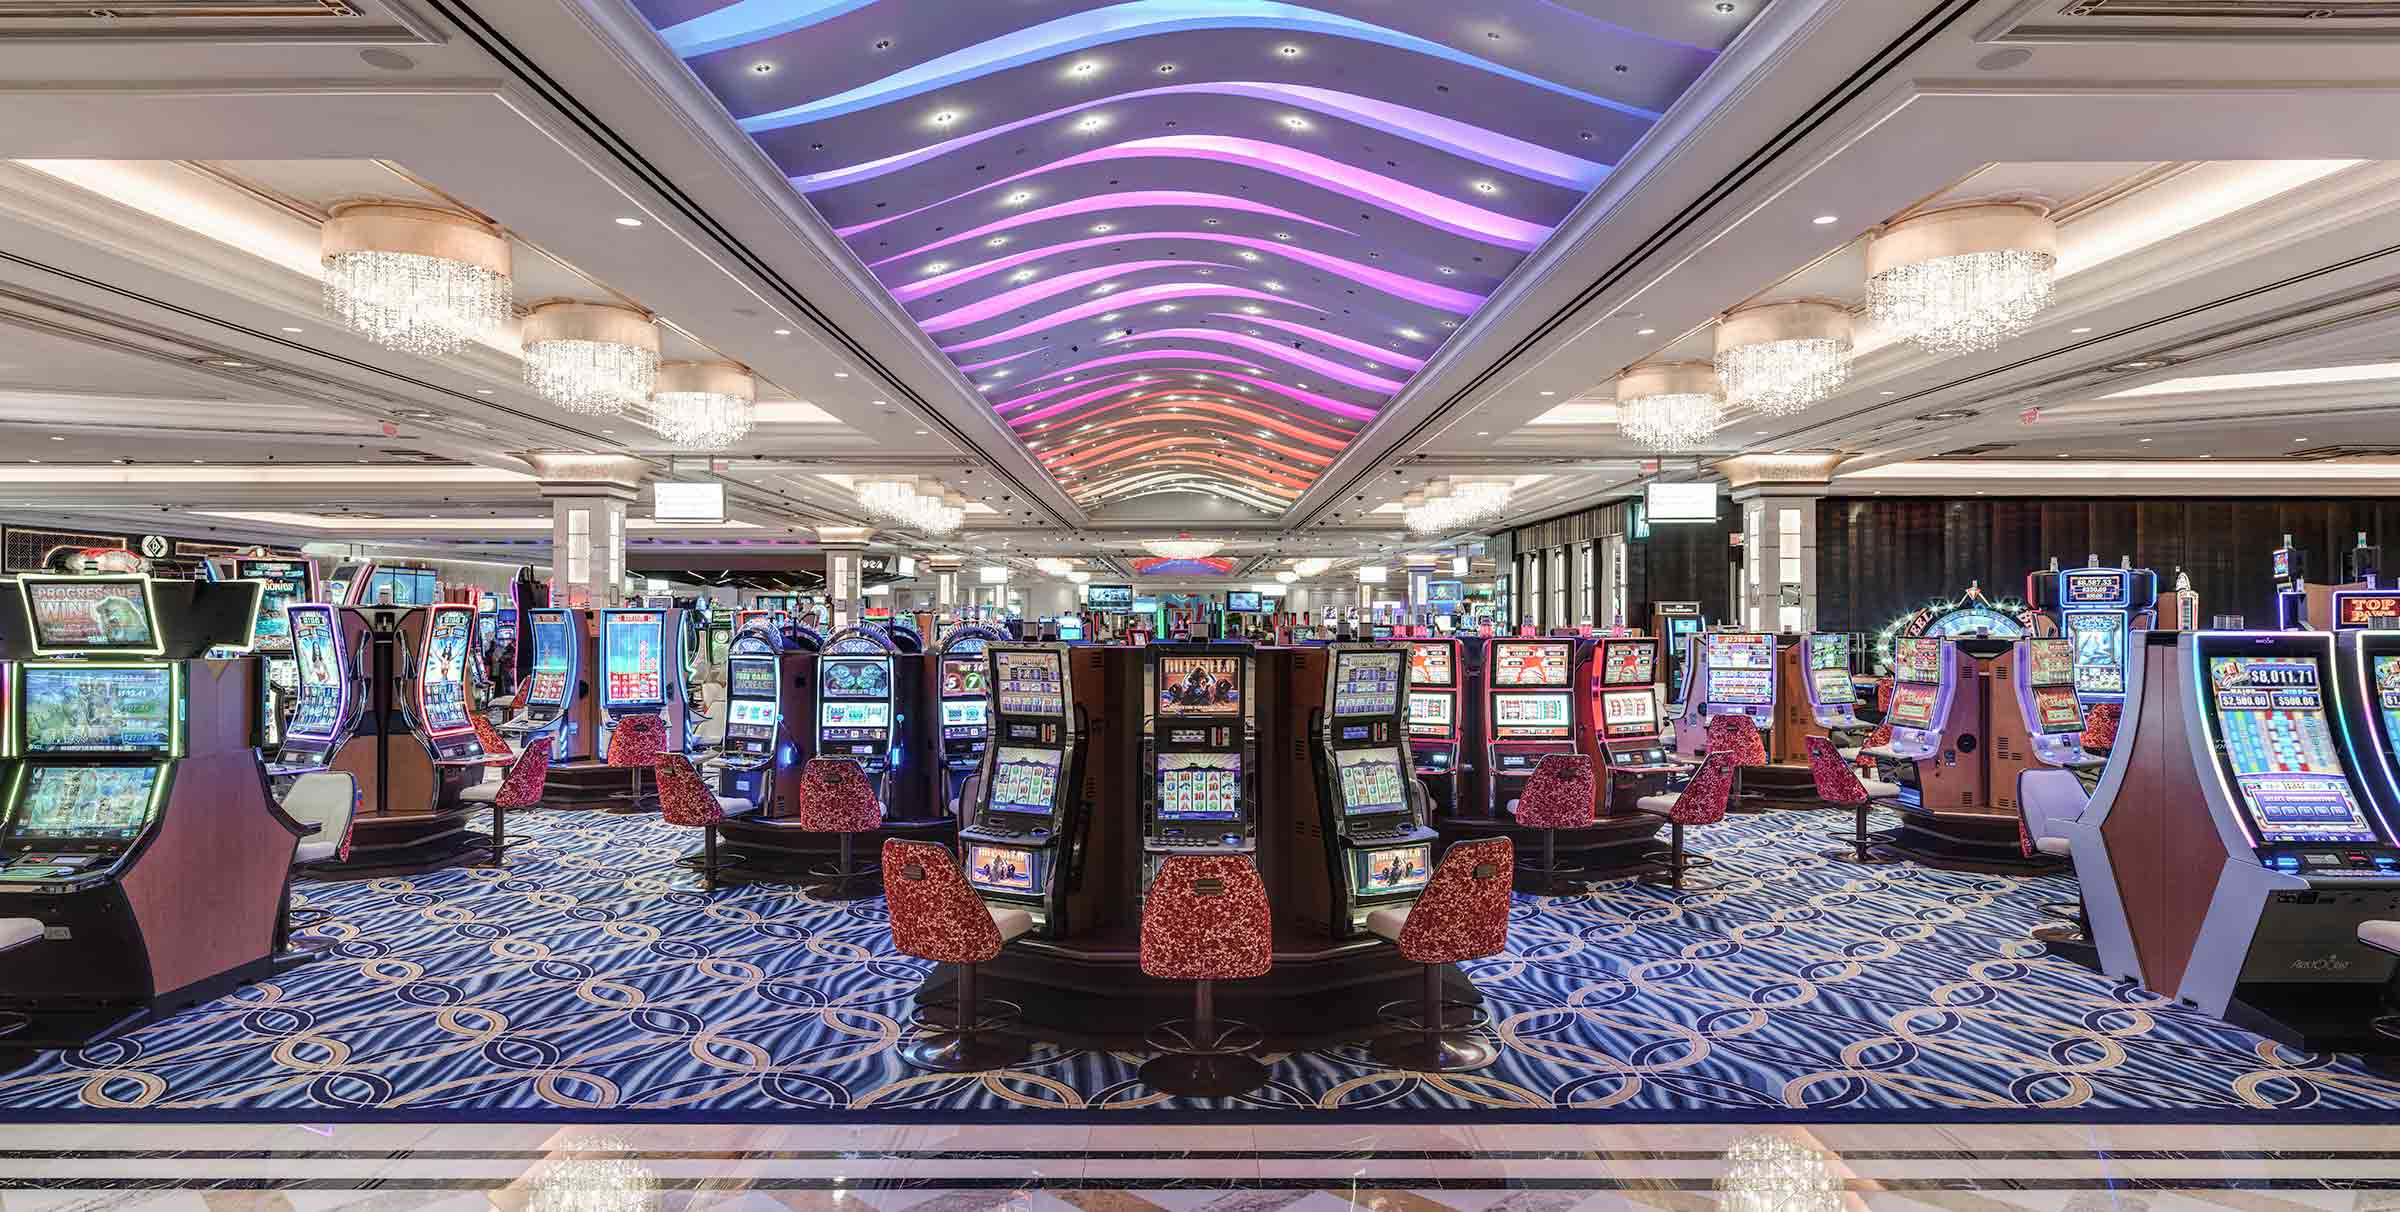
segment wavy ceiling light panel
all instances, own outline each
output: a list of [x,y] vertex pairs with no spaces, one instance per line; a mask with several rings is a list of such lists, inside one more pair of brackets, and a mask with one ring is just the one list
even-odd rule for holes
[[1758,0],[1491,0],[1475,5],[1419,0],[731,0],[636,0],[652,26],[1068,492],[1087,508],[1154,493],[1198,490],[1274,514],[1287,508],[1698,78],[1756,8]]

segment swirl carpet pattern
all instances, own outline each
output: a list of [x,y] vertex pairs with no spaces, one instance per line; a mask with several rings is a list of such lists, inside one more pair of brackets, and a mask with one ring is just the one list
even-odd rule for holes
[[2307,1113],[2374,1120],[2400,1113],[2400,1085],[2339,1058],[2298,1053],[2051,957],[2027,933],[2046,920],[2039,905],[2072,896],[2070,881],[1852,865],[1823,857],[1827,816],[1787,812],[1732,819],[1697,835],[1718,886],[1679,894],[1626,881],[1575,898],[1518,897],[1507,954],[1465,966],[1486,995],[1504,1056],[1481,1073],[1432,1078],[1384,1069],[1358,1044],[1272,1057],[1272,1083],[1246,1100],[1212,1104],[1165,1099],[1136,1081],[1139,1054],[1039,1048],[1019,1069],[967,1077],[913,1072],[896,1055],[925,964],[892,952],[880,900],[828,904],[794,887],[754,883],[703,896],[677,860],[694,838],[651,817],[526,813],[507,870],[461,867],[401,878],[302,886],[303,901],[332,911],[325,958],[91,1049],[0,1063],[0,1115],[106,1110],[169,1120],[184,1115],[679,1119],[857,1113],[946,1117],[1044,1111],[1385,1113],[1434,1118],[1514,1113],[1566,1118],[1767,1117],[2061,1118]]

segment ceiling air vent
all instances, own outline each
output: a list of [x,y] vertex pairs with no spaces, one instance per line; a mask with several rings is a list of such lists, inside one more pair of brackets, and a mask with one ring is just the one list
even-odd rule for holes
[[2230,42],[2234,41],[2347,42],[2400,39],[2400,4],[2390,0],[2068,0],[2054,5],[2033,5],[1999,40],[2009,42],[2178,41]]
[[2349,458],[2391,458],[2400,457],[2400,446],[2370,445],[2347,445],[2335,444],[2301,449],[2288,452],[2286,458],[2305,461],[2322,461]]
[[0,0],[0,41],[206,41],[214,43],[294,43],[371,46],[369,64],[395,71],[414,67],[414,61],[386,47],[429,43],[428,32],[411,16],[360,0],[61,0]]
[[420,450],[397,448],[382,448],[377,452],[387,459],[393,461],[432,465],[458,465],[458,461],[447,457]]
[[1974,445],[1945,451],[1934,457],[1941,458],[1974,458],[1987,456],[2012,449],[2015,444],[1998,442]]

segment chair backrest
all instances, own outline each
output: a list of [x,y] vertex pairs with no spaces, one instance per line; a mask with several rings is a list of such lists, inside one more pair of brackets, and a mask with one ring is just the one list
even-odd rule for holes
[[1722,821],[1727,811],[1736,763],[1726,754],[1712,754],[1703,765],[1701,770],[1686,786],[1670,810],[1669,819],[1672,823],[1686,826],[1712,824]]
[[1160,864],[1144,904],[1140,934],[1140,968],[1146,975],[1174,980],[1239,979],[1263,975],[1272,968],[1272,922],[1264,884],[1249,856],[1238,854],[1170,855]]
[[802,829],[821,832],[870,832],[882,827],[883,807],[876,796],[874,785],[858,762],[847,758],[815,757],[806,762],[796,798],[796,817]]
[[1759,728],[1749,716],[1740,714],[1720,714],[1709,718],[1706,728],[1709,752],[1728,754],[1736,765],[1764,765],[1767,759]]
[[1404,959],[1423,964],[1455,963],[1497,954],[1507,949],[1514,862],[1514,844],[1506,837],[1462,840],[1448,849],[1404,923],[1397,943]]
[[1820,799],[1830,804],[1853,807],[1868,800],[1867,791],[1850,766],[1828,738],[1810,734],[1804,739],[1816,792]]
[[665,730],[663,720],[658,715],[633,715],[620,718],[612,731],[606,753],[606,765],[651,767],[660,752],[665,748]]
[[336,842],[336,860],[346,860],[350,852],[351,834],[360,797],[355,777],[344,771],[319,771],[300,775],[286,792],[281,802],[282,811],[297,821],[321,826],[308,840]]
[[1521,827],[1548,829],[1589,828],[1597,819],[1595,770],[1588,754],[1552,754],[1543,756],[1516,803],[1514,818]]
[[964,877],[947,848],[937,844],[894,838],[885,840],[882,852],[882,870],[893,946],[902,953],[940,963],[984,963],[998,955],[1004,942],[990,913]]
[[469,715],[482,752],[488,757],[510,758],[514,755],[503,734],[480,712],[471,711]]
[[662,753],[656,759],[654,767],[663,820],[668,824],[685,827],[702,828],[722,822],[725,818],[722,804],[684,754]]
[[544,736],[531,743],[509,770],[493,802],[503,807],[529,807],[540,804],[546,789],[546,779],[553,751],[554,737]]
[[2022,770],[2018,777],[2018,796],[2021,852],[2029,858],[2037,853],[2036,839],[2065,836],[2065,826],[2079,820],[2090,801],[2080,779],[2070,770],[2044,768]]

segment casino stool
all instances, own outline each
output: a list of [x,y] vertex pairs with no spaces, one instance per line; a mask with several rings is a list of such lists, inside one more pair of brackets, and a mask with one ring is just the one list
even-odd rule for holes
[[[2356,940],[2364,946],[2400,957],[2400,920],[2365,920],[2356,927]],[[2374,1018],[2371,1029],[2400,1051],[2400,1008]],[[2368,1066],[2387,1077],[2400,1076],[2400,1056],[2385,1053],[2365,1056]],[[2400,998],[2400,970],[2384,990],[2387,1007]],[[0,928],[7,924],[0,920]]]
[[1720,823],[1724,818],[1738,771],[1731,756],[1713,752],[1679,793],[1644,796],[1634,802],[1637,811],[1667,820],[1670,832],[1669,849],[1644,853],[1643,861],[1656,869],[1642,876],[1645,883],[1658,883],[1662,872],[1666,884],[1677,891],[1683,891],[1686,870],[1714,865],[1711,858],[1687,854],[1684,833],[1685,827]]
[[631,773],[631,796],[627,805],[604,810],[614,814],[636,814],[644,811],[642,787],[644,771],[654,768],[657,755],[666,750],[664,721],[659,715],[631,715],[620,718],[611,732],[604,765],[629,769]]
[[469,717],[474,729],[479,745],[488,765],[505,766],[513,762],[516,756],[500,731],[483,713],[470,711]]
[[1513,807],[1514,822],[1521,828],[1542,830],[1540,865],[1516,868],[1522,874],[1538,878],[1536,891],[1550,895],[1562,895],[1562,877],[1584,874],[1584,868],[1560,868],[1556,858],[1556,834],[1558,830],[1591,828],[1597,821],[1595,769],[1590,756],[1581,754],[1547,754],[1541,759]]
[[807,760],[796,797],[796,820],[801,830],[839,834],[839,853],[836,862],[809,867],[808,875],[831,881],[829,899],[844,900],[871,895],[871,891],[853,891],[856,880],[878,874],[880,865],[853,866],[853,850],[856,834],[880,831],[884,809],[860,763],[852,759],[820,757]]
[[[40,920],[29,918],[0,918],[0,954],[42,940],[45,936],[45,926]],[[31,1023],[30,1015],[12,1012],[0,1012],[0,1041],[4,1041],[7,1036],[23,1029]]]
[[[719,826],[727,819],[751,814],[757,809],[751,800],[717,795],[699,775],[685,755],[674,753],[660,753],[654,765],[663,821],[671,825],[704,830],[704,845],[700,866],[704,891],[715,891],[722,859],[719,848]],[[747,861],[736,855],[736,862]]]
[[958,966],[953,1021],[942,1025],[926,1012],[933,1007],[922,1000],[912,1022],[920,1036],[899,1049],[902,1061],[919,1068],[952,1073],[974,1073],[1010,1067],[1024,1059],[1030,1049],[1022,1039],[1005,1033],[1021,1017],[1022,1009],[1013,1003],[978,997],[977,967],[997,957],[1006,943],[1031,931],[1033,920],[1027,911],[986,904],[971,888],[945,846],[895,838],[883,842],[881,868],[894,949],[914,957]]
[[1216,1018],[1213,982],[1262,976],[1273,967],[1271,913],[1264,885],[1249,856],[1238,854],[1177,854],[1162,860],[1145,901],[1140,929],[1139,960],[1142,972],[1154,978],[1195,981],[1193,1018],[1160,1023],[1145,1038],[1150,1047],[1162,1053],[1139,1067],[1140,1080],[1154,1089],[1184,1098],[1230,1097],[1257,1089],[1267,1081],[1267,1068],[1247,1053],[1264,1044],[1264,1034],[1251,1024]]
[[1896,799],[1900,792],[1898,784],[1861,779],[1828,739],[1811,734],[1804,739],[1816,792],[1825,803],[1853,808],[1855,826],[1847,839],[1837,835],[1835,841],[1847,843],[1848,849],[1837,848],[1820,852],[1823,857],[1870,865],[1884,865],[1902,861],[1896,856],[1874,852],[1868,826],[1874,804]]
[[[2043,856],[2072,860],[2072,844],[2065,827],[2079,820],[2089,801],[2079,778],[2067,769],[2032,769],[2019,773],[2017,790],[2021,853],[2028,858]],[[2047,902],[2040,908],[2072,925],[2046,925],[2033,930],[2030,935],[2071,961],[2097,968],[2096,945],[2090,935],[2088,913],[2079,896],[2076,902]]]
[[[298,841],[291,869],[295,873],[347,860],[360,793],[354,776],[346,771],[316,771],[298,776],[279,802],[284,813],[302,824],[315,826],[315,831]],[[309,928],[330,920],[331,912],[323,909],[293,909],[290,905],[292,881],[287,878],[279,933],[286,942],[292,928]]]
[[463,789],[458,796],[462,803],[490,805],[492,813],[490,853],[493,865],[504,865],[504,851],[508,841],[506,833],[506,814],[509,808],[537,807],[544,797],[554,738],[544,736],[531,743],[501,781],[480,783]]
[[1443,999],[1442,966],[1491,956],[1506,951],[1513,888],[1507,874],[1514,870],[1514,845],[1507,837],[1462,840],[1449,848],[1418,899],[1411,905],[1369,911],[1366,929],[1396,944],[1405,959],[1424,966],[1423,998],[1412,1017],[1406,999],[1379,1007],[1379,1015],[1401,1029],[1378,1038],[1369,1046],[1373,1058],[1393,1068],[1416,1072],[1459,1072],[1487,1067],[1498,1059],[1499,1050],[1479,1033],[1489,1020],[1478,1007]]
[[1712,756],[1720,753],[1729,755],[1732,761],[1733,773],[1729,796],[1734,803],[1742,800],[1742,771],[1749,767],[1767,765],[1768,758],[1760,730],[1748,715],[1733,714],[1711,716],[1706,725],[1708,752]]

